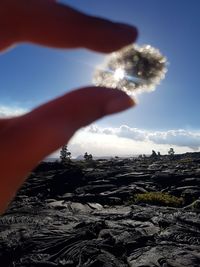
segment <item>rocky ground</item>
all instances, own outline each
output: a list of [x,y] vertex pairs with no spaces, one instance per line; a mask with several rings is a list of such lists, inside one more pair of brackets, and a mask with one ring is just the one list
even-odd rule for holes
[[25,185],[21,189],[5,215],[0,218],[0,266],[5,267],[31,267],[42,266],[91,267],[183,267],[187,266],[200,267],[200,157],[187,155],[170,159],[166,157],[154,158],[120,159],[70,163],[65,166],[59,163],[42,163],[31,174]]

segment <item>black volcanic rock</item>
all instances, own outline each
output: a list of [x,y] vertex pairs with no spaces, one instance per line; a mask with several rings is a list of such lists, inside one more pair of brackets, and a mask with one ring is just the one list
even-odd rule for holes
[[[0,219],[0,265],[4,267],[26,267],[53,266],[59,267],[63,266],[74,267],[129,267],[196,267],[200,265],[200,162],[196,154],[194,160],[179,155],[172,160],[164,157],[155,162],[152,158],[136,159],[119,159],[95,162],[96,167],[89,168],[86,163],[82,162],[71,163],[65,166],[59,163],[43,163],[35,169],[19,192],[8,210]],[[181,207],[177,208],[166,206],[160,204],[155,206],[147,202],[136,204],[134,197],[141,194],[145,196],[150,192],[157,192],[183,198],[183,203]]]

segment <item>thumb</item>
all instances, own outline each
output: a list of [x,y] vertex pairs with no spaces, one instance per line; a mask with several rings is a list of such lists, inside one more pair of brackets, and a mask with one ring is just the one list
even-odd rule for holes
[[34,126],[41,135],[45,133],[45,128],[43,132],[40,129],[41,125],[45,125],[46,129],[48,129],[48,135],[46,131],[47,136],[49,136],[49,130],[56,135],[52,135],[55,139],[55,141],[51,140],[51,144],[55,142],[55,149],[67,142],[74,133],[78,129],[87,125],[98,119],[111,114],[119,112],[131,107],[136,103],[128,96],[123,92],[119,90],[107,88],[97,87],[88,87],[73,91],[51,101],[37,108],[25,116],[28,120],[27,124],[28,123]]
[[16,118],[10,119],[10,122],[0,135],[2,142],[1,147],[4,151],[4,159],[6,162],[6,154],[9,162],[9,147],[12,149],[13,153],[20,151],[20,156],[15,159],[16,169],[23,161],[24,170],[29,171],[40,161],[45,157],[67,143],[72,136],[78,129],[87,125],[104,116],[119,112],[129,108],[135,104],[133,100],[123,92],[115,89],[96,87],[89,87],[73,91],[42,105],[30,112],[22,116]]
[[[24,181],[30,171],[45,157],[60,147],[68,142],[76,130],[106,115],[116,113],[131,107],[135,103],[126,94],[118,90],[98,87],[87,87],[87,88],[76,90],[64,95],[45,104],[22,116],[10,119],[0,132],[0,145],[1,149],[0,154],[1,174],[3,178],[0,182],[0,188],[4,188],[0,192],[0,213],[4,210]],[[17,156],[12,158],[12,168],[10,168],[10,151]]]

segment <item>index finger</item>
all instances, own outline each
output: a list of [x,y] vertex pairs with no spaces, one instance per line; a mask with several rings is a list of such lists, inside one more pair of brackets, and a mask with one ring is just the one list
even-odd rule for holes
[[[20,41],[24,41],[51,47],[60,48],[74,48],[83,47],[101,52],[110,52],[118,49],[136,40],[137,36],[137,30],[134,26],[126,25],[128,24],[115,23],[108,20],[87,15],[72,8],[54,1],[42,1],[30,0],[28,1],[19,1],[24,4],[21,12],[19,23],[20,33]],[[19,19],[19,12],[18,17]]]

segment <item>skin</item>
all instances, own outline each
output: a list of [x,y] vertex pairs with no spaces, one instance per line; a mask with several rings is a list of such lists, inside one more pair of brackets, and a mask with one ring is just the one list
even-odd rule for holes
[[[87,87],[78,89],[57,98],[36,108],[27,114],[17,117],[0,119],[0,168],[1,172],[0,181],[0,213],[3,213],[30,172],[43,158],[62,146],[67,143],[76,131],[80,128],[85,126],[102,117],[122,111],[135,105],[134,101],[121,91],[108,88],[89,86]],[[135,41],[137,36],[137,31],[135,27],[128,25],[113,22],[103,19],[94,17],[84,14],[69,7],[52,0],[1,0],[0,7],[0,52],[4,52],[10,48],[24,42],[55,48],[65,49],[82,47],[100,52],[108,53],[116,50]],[[13,156],[11,161],[11,151]]]

